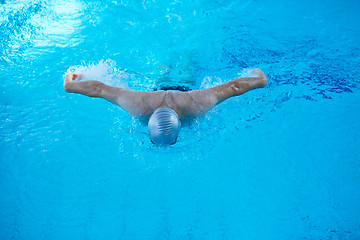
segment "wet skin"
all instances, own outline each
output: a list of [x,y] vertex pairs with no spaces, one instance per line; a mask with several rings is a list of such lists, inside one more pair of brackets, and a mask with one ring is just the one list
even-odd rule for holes
[[267,83],[267,78],[263,71],[259,69],[251,69],[251,75],[256,77],[237,78],[224,84],[215,86],[207,89],[195,90],[187,92],[175,91],[171,90],[167,91],[162,90],[153,92],[137,91],[109,86],[101,82],[93,80],[87,81],[77,81],[81,79],[81,74],[70,73],[65,77],[63,85],[65,90],[70,93],[77,93],[92,97],[103,98],[115,104],[124,109],[133,116],[145,118],[149,118],[156,109],[162,106],[166,106],[174,109],[181,119],[190,118],[205,115],[207,111],[214,106],[231,97],[237,96],[254,89],[265,87]]

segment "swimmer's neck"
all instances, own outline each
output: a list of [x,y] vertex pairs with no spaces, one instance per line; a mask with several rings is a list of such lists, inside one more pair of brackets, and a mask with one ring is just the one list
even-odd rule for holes
[[[180,117],[179,115],[179,118],[181,122],[182,127],[186,127],[191,125],[195,123],[204,118],[204,116],[186,116]],[[149,116],[133,116],[133,118],[138,120],[142,125],[147,126],[149,122],[151,115]]]

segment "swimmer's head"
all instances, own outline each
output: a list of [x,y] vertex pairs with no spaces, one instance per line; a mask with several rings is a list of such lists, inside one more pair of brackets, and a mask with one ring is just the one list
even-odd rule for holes
[[177,138],[181,127],[181,123],[179,118],[176,112],[172,109],[164,106],[157,109],[151,116],[148,125],[148,129],[150,136],[152,142],[157,145],[170,145],[176,143]]

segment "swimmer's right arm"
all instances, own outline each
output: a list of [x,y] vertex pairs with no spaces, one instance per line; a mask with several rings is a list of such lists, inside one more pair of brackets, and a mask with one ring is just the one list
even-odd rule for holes
[[76,79],[80,79],[81,78],[81,74],[70,73],[65,77],[64,81],[63,86],[65,90],[66,91],[70,93],[77,93],[85,95],[90,97],[94,97],[103,98],[113,103],[116,103],[118,97],[121,91],[121,88],[113,87],[107,85],[101,82],[93,80],[85,81],[76,81]]
[[66,92],[73,93],[77,93],[92,97],[102,98],[107,100],[113,103],[126,110],[130,114],[134,116],[148,116],[155,110],[154,107],[156,104],[156,98],[151,96],[155,93],[149,92],[144,92],[136,91],[115,87],[109,86],[101,82],[95,80],[83,81],[79,81],[75,80],[81,78],[81,74],[70,73],[65,77],[63,85]]

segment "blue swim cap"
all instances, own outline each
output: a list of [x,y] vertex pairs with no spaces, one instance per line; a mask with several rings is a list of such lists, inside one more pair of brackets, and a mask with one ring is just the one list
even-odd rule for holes
[[181,127],[181,123],[179,118],[176,112],[172,109],[164,106],[157,109],[150,117],[148,125],[148,129],[150,136],[152,142],[157,145],[167,145],[174,144],[176,141]]

